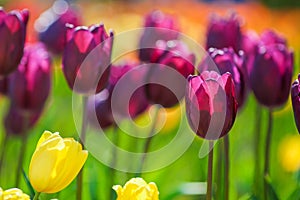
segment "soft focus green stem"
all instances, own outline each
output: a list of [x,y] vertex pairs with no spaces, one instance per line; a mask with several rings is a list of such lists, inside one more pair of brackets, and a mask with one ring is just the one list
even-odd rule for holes
[[221,187],[223,184],[223,165],[224,153],[223,149],[224,143],[223,145],[224,141],[222,140],[220,140],[220,145],[217,146],[217,161],[215,171],[215,181],[217,186],[216,191],[216,199],[224,199],[223,188]]
[[210,149],[208,160],[208,166],[207,183],[207,187],[206,200],[211,200],[212,198],[212,184],[213,178],[212,180],[213,175],[212,172],[213,174],[213,147],[214,143],[213,141],[209,141],[209,151]]
[[40,192],[36,192],[34,197],[33,200],[38,200],[41,193]]
[[[79,140],[82,145],[83,149],[84,147],[84,146],[86,135],[87,123],[87,119],[86,115],[87,109],[88,96],[83,96],[82,99],[83,112],[82,117],[82,124],[80,136]],[[77,185],[76,198],[77,200],[81,200],[82,198],[82,193],[83,175],[83,168],[82,168],[79,173],[77,177]]]
[[3,140],[1,147],[0,163],[0,176],[1,178],[2,167],[4,166],[2,166],[4,158],[5,151],[8,143],[9,137],[6,133],[4,133]]
[[23,133],[22,137],[20,153],[19,155],[17,169],[16,174],[15,185],[18,189],[20,183],[20,179],[22,175],[22,167],[25,154],[27,145],[28,134],[26,133],[27,132]]
[[230,170],[229,170],[230,165],[229,146],[230,142],[229,141],[229,135],[226,135],[224,138],[224,150],[225,154],[224,158],[225,162],[224,170],[225,168],[224,175],[224,188],[225,198],[223,199],[228,200],[229,198],[229,176]]
[[115,170],[117,159],[117,150],[119,138],[118,129],[117,125],[114,125],[113,132],[113,140],[114,146],[113,144],[112,158],[110,168],[110,177],[109,188],[110,194],[109,192],[110,198],[108,199],[115,200],[114,193],[116,192],[112,189],[113,183],[114,185],[115,174],[116,170]]
[[273,116],[272,111],[270,108],[269,113],[268,126],[266,138],[265,145],[265,159],[264,174],[263,179],[264,177],[264,194],[265,198],[263,199],[267,200],[268,198],[268,194],[267,189],[268,191],[268,184],[266,180],[265,179],[269,174],[270,156],[271,142],[272,130]]
[[156,105],[155,110],[154,116],[152,124],[148,137],[147,137],[143,152],[143,154],[140,165],[138,173],[136,175],[137,177],[141,176],[143,168],[143,166],[145,162],[147,153],[148,153],[152,139],[154,135],[157,122],[159,111],[159,106],[158,108]]
[[254,136],[254,145],[253,143],[254,151],[254,161],[255,165],[254,172],[254,181],[253,179],[254,187],[254,192],[258,197],[261,193],[261,176],[262,178],[261,169],[261,163],[259,162],[261,159],[261,143],[262,139],[261,134],[261,128],[262,108],[260,104],[258,103],[256,103],[255,121]]

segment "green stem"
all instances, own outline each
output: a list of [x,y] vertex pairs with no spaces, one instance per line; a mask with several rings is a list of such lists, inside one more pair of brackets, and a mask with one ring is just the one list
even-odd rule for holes
[[[87,104],[88,98],[87,96],[83,96],[82,99],[83,112],[82,117],[82,123],[80,136],[79,140],[83,148],[84,148],[85,138],[86,138],[87,122],[86,111],[87,113]],[[77,185],[76,198],[77,200],[81,200],[82,198],[82,193],[83,175],[83,168],[82,168],[79,173],[77,177]]]
[[3,148],[1,148],[0,163],[0,175],[1,177],[2,168],[4,157],[5,152],[6,148],[7,145],[9,140],[9,137],[5,132],[4,135],[3,141],[1,147]]
[[16,174],[15,185],[18,189],[20,183],[20,179],[22,174],[22,167],[25,154],[27,145],[28,134],[26,133],[27,132],[23,133],[22,137],[20,153],[19,155],[17,169]]
[[210,149],[208,160],[208,166],[207,183],[207,187],[206,200],[211,200],[212,198],[212,181],[213,173],[212,175],[213,169],[213,146],[214,142],[213,141],[209,141],[209,151]]
[[225,157],[224,161],[225,159],[225,165],[224,170],[225,168],[224,177],[224,184],[225,190],[224,188],[225,194],[225,198],[223,199],[228,200],[229,198],[229,175],[230,171],[229,169],[230,165],[229,146],[230,142],[229,141],[229,135],[226,135],[224,138],[224,145]]
[[254,177],[254,181],[253,179],[254,187],[254,192],[257,196],[261,194],[260,189],[261,191],[261,183],[260,181],[262,176],[261,171],[261,163],[256,161],[260,161],[261,159],[261,124],[262,112],[262,108],[259,103],[256,104],[255,121],[254,138],[254,145],[253,143],[254,149],[255,160]]
[[272,111],[270,108],[269,113],[268,126],[265,144],[265,159],[264,174],[263,178],[264,178],[264,193],[265,198],[263,199],[267,200],[268,198],[268,191],[267,193],[268,188],[268,184],[266,180],[265,179],[269,174],[270,157],[271,140],[272,132],[272,128],[273,118]]
[[112,155],[111,165],[110,172],[110,182],[109,186],[110,190],[110,198],[108,199],[114,200],[115,198],[114,193],[115,195],[115,191],[112,189],[113,183],[114,185],[115,173],[115,169],[117,158],[117,149],[119,138],[118,129],[117,125],[114,125],[113,132],[113,139],[114,145]]
[[217,161],[215,171],[215,181],[217,186],[216,191],[216,199],[224,199],[223,188],[221,187],[223,183],[223,168],[224,170],[223,162],[224,156],[223,145],[224,141],[222,140],[220,140],[220,145],[216,146],[217,152]]
[[142,173],[144,163],[145,163],[147,153],[148,153],[150,146],[152,140],[154,135],[157,121],[159,112],[159,107],[156,106],[155,108],[155,112],[152,124],[148,137],[147,137],[143,152],[143,154],[140,165],[138,173],[135,175],[138,177],[140,177]]
[[40,192],[36,192],[34,197],[33,200],[38,200],[41,193]]

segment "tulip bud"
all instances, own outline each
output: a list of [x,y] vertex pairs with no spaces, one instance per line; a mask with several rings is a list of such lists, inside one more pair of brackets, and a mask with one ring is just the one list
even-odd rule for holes
[[179,25],[176,19],[170,15],[165,14],[162,12],[158,10],[157,10],[148,14],[145,18],[145,23],[144,25],[145,29],[141,37],[139,47],[140,45],[139,56],[140,60],[149,62],[151,57],[152,52],[155,47],[155,43],[159,40],[167,41],[171,40],[175,40],[178,39],[179,33]]
[[77,175],[84,164],[88,156],[88,152],[86,150],[82,150],[81,144],[72,138],[62,138],[57,131],[55,134],[48,131],[45,131],[39,140],[36,147],[35,151],[32,156],[29,169],[29,176],[30,182],[32,186],[37,192],[48,193],[55,193],[60,191],[67,187],[74,179]]
[[262,45],[258,48],[256,56],[255,55],[254,65],[250,73],[250,81],[251,87],[257,100],[263,105],[270,107],[276,107],[281,105],[286,102],[289,94],[293,69],[294,62],[293,61],[293,53],[287,49],[287,47],[281,44],[275,44],[267,46]]
[[67,34],[67,43],[63,55],[63,71],[66,79],[70,88],[79,93],[87,94],[92,93],[97,93],[104,89],[107,83],[109,77],[110,65],[111,52],[112,50],[113,34],[111,31],[109,36],[105,31],[103,23],[99,25],[89,27],[76,27],[76,28],[72,25],[68,25]]
[[213,71],[203,71],[200,76],[189,76],[186,94],[186,109],[188,121],[192,130],[199,136],[206,139],[211,140],[215,140],[220,138],[226,135],[229,131],[233,125],[236,116],[237,108],[237,103],[234,90],[235,90],[233,81],[231,77],[230,73],[226,73],[221,76],[217,72]]
[[[229,72],[232,76],[235,86],[235,93],[238,104],[238,108],[242,106],[245,100],[247,93],[247,89],[245,79],[246,74],[243,64],[244,66],[244,60],[243,53],[239,51],[239,54],[236,54],[232,48],[226,49],[228,48],[225,48],[221,50],[213,48],[209,48],[209,53],[210,57],[206,59],[200,64],[198,68],[201,73],[201,71],[210,70],[218,70],[219,73],[222,74]],[[211,58],[215,65],[211,65]],[[217,69],[213,69],[213,68],[216,64]]]
[[293,109],[295,122],[299,133],[300,133],[300,88],[299,84],[300,78],[300,74],[298,74],[298,79],[294,81],[293,85],[292,83],[291,93],[291,97]]
[[151,59],[154,64],[150,66],[146,76],[147,83],[145,87],[147,97],[149,101],[156,104],[160,104],[164,107],[171,107],[178,103],[184,95],[185,91],[186,79],[190,74],[194,74],[194,70],[195,56],[189,51],[187,47],[183,42],[177,41],[171,41],[165,42],[160,40],[157,44],[157,48],[154,52]]
[[0,94],[5,95],[9,94],[8,93],[8,78],[9,80],[8,76],[3,76],[5,77],[0,77]]
[[44,43],[50,51],[56,54],[60,54],[62,53],[66,43],[66,31],[67,29],[65,25],[67,22],[76,26],[80,24],[81,20],[79,15],[76,9],[68,4],[66,0],[56,0],[51,8],[42,13],[39,17],[35,22],[35,30],[39,33],[39,37],[40,41]]
[[228,18],[224,18],[216,16],[217,15],[212,16],[212,17],[209,22],[206,35],[207,35],[206,48],[207,49],[211,48],[212,47],[220,49],[227,47],[231,47],[237,52],[239,49],[242,35],[241,34],[240,22],[237,15],[233,12]]
[[0,7],[0,36],[1,40],[0,51],[0,76],[5,76],[12,72],[17,68],[20,61],[23,55],[24,44],[25,42],[26,30],[29,14],[28,10],[24,10],[20,11],[15,10],[7,13]]
[[9,78],[9,96],[12,101],[12,105],[19,109],[23,111],[30,112],[41,111],[49,95],[51,86],[51,59],[43,44],[37,43],[38,44],[27,45],[25,48],[24,55],[16,72],[13,73]]
[[285,38],[274,31],[269,29],[266,30],[262,32],[260,37],[261,41],[260,42],[264,45],[269,45],[278,44],[287,45],[287,42]]
[[30,198],[27,194],[23,193],[23,191],[17,188],[6,189],[8,190],[3,191],[1,187],[0,188],[0,200],[30,200]]
[[4,119],[4,125],[6,132],[6,133],[14,135],[26,134],[27,131],[35,125],[39,118],[41,114],[41,111],[37,112],[24,113],[17,109],[12,106],[11,106],[9,110]]
[[117,185],[113,186],[113,188],[116,192],[118,196],[116,200],[137,200],[141,199],[158,200],[159,198],[159,192],[157,187],[155,183],[151,181],[148,185],[142,178],[132,178],[126,183],[124,187]]

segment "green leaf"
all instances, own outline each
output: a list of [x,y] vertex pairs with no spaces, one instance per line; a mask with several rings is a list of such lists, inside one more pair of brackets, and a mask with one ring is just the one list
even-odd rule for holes
[[25,180],[27,186],[30,192],[31,199],[32,198],[33,198],[35,194],[35,192],[30,182],[28,177],[25,172],[23,168],[22,170],[23,176]]
[[277,195],[275,190],[273,186],[272,187],[272,182],[270,177],[271,176],[267,175],[265,177],[265,182],[267,187],[267,191],[266,191],[269,198],[270,199],[275,200],[279,200],[279,199],[278,195]]

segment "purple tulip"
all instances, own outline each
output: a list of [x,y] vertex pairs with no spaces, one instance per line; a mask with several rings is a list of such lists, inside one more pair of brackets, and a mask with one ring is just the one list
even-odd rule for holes
[[292,107],[293,105],[294,117],[295,121],[299,134],[300,132],[300,88],[299,84],[300,78],[300,74],[298,74],[298,79],[292,84],[291,93]]
[[24,134],[31,128],[36,124],[41,114],[41,111],[28,113],[20,112],[20,110],[16,109],[12,106],[11,106],[9,110],[4,119],[4,126],[7,134],[17,135]]
[[40,111],[43,107],[49,95],[51,86],[51,59],[46,49],[42,43],[26,45],[24,52],[24,55],[18,67],[17,71],[10,75],[9,80],[8,87],[9,97],[11,98],[12,104],[15,108],[27,112],[33,112]]
[[14,10],[10,12],[6,13],[1,7],[0,9],[0,36],[1,40],[0,51],[0,76],[4,76],[9,74],[17,68],[20,61],[23,55],[23,51],[24,47],[26,32],[26,28],[29,16],[28,10],[24,10],[20,11]]
[[[246,74],[244,67],[244,57],[242,52],[239,52],[239,54],[236,54],[232,48],[225,48],[221,50],[213,48],[210,48],[209,51],[210,58],[206,59],[200,64],[198,68],[201,73],[201,71],[210,70],[216,70],[220,73],[223,74],[227,72],[231,73],[235,86],[235,90],[236,98],[238,103],[238,107],[242,106],[245,100],[247,94],[247,90],[245,78]],[[213,61],[215,65],[210,65],[211,61]],[[216,65],[217,69],[212,68]]]
[[192,130],[199,136],[206,139],[211,140],[215,140],[220,138],[226,135],[232,127],[235,120],[237,109],[237,102],[235,96],[235,90],[233,81],[231,77],[230,73],[226,73],[221,76],[217,72],[213,71],[203,71],[200,76],[189,76],[188,81],[186,95],[186,109],[188,121]]
[[72,24],[76,26],[80,24],[81,20],[79,14],[75,8],[69,5],[66,1],[62,0],[56,0],[51,8],[42,13],[39,17],[35,22],[35,30],[39,33],[39,37],[40,41],[44,43],[50,51],[56,54],[61,54],[66,44],[66,37],[65,37],[67,29],[65,25],[67,23]]
[[165,14],[162,12],[158,10],[157,10],[148,14],[145,18],[144,31],[141,37],[139,47],[140,45],[139,56],[140,60],[144,61],[149,62],[151,57],[152,52],[155,47],[155,43],[159,40],[169,41],[170,40],[174,40],[178,39],[180,29],[179,28],[179,24],[175,18],[170,15]]
[[195,56],[189,51],[187,47],[183,42],[177,41],[159,41],[156,46],[157,47],[153,53],[151,59],[152,63],[147,73],[146,77],[147,83],[145,88],[147,97],[149,101],[155,104],[160,104],[164,107],[171,107],[178,103],[184,96],[185,92],[186,79],[189,75],[194,74],[194,70]]
[[9,78],[8,77],[10,76],[3,76],[5,77],[0,77],[0,94],[5,95],[7,95],[8,91],[8,82]]
[[109,36],[106,32],[103,24],[98,25],[94,25],[90,27],[85,27],[81,26],[76,28],[72,25],[68,25],[67,34],[67,43],[63,55],[63,71],[68,84],[70,88],[79,93],[85,94],[96,93],[100,92],[101,90],[105,88],[108,81],[110,69],[110,62],[112,49],[113,35],[111,31]]
[[274,31],[269,29],[268,29],[264,31],[263,31],[260,36],[260,41],[263,45],[267,45],[280,44],[287,45],[287,42],[285,38]]
[[[130,118],[128,117],[134,118],[145,111],[149,105],[148,101],[146,97],[144,85],[144,79],[146,72],[146,68],[138,67],[136,63],[128,63],[118,66],[112,66],[111,69],[110,82],[109,86],[116,95],[111,96],[115,99],[112,99],[113,112],[123,119],[125,117]],[[118,98],[121,96],[123,98]]]
[[206,36],[207,34],[206,49],[212,48],[210,47],[221,49],[227,47],[231,47],[237,52],[240,48],[240,44],[242,36],[241,32],[240,23],[240,22],[236,14],[232,13],[228,18],[224,18],[214,15],[210,20],[208,26]]
[[293,61],[293,53],[287,49],[287,47],[281,44],[276,44],[272,45],[267,45],[269,46],[261,45],[259,46],[255,58],[253,67],[250,73],[250,81],[251,87],[257,100],[263,105],[270,107],[274,107],[279,106],[286,102],[289,95],[290,88],[294,62]]

